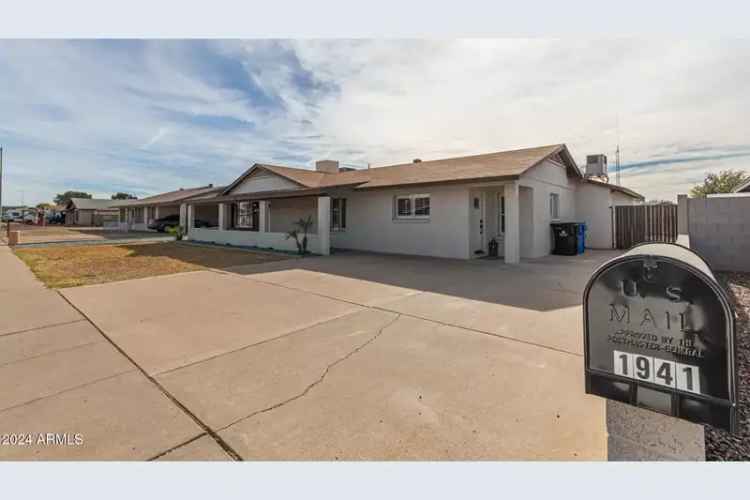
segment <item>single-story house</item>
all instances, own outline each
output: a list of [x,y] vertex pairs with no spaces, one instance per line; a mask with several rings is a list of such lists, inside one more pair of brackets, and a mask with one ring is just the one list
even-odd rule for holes
[[112,220],[116,220],[118,211],[110,205],[114,202],[110,199],[101,199],[71,198],[65,205],[64,212],[66,225],[87,226],[102,226],[107,221]]
[[[582,221],[588,225],[589,247],[612,248],[613,205],[640,203],[644,198],[631,190],[585,177],[564,144],[429,161],[415,160],[409,163],[357,170],[339,167],[338,162],[330,160],[317,161],[315,170],[256,163],[220,192],[186,199],[188,239],[216,243],[293,250],[296,244],[285,236],[299,218],[311,217],[314,222],[308,237],[310,251],[325,255],[335,248],[465,259],[486,256],[491,239],[499,243],[499,253],[509,264],[549,254],[553,244],[550,223],[557,221]],[[195,227],[194,220],[216,218],[216,228]]]
[[[128,230],[146,231],[150,223],[157,219],[173,215],[180,215],[180,225],[186,226],[186,206],[184,202],[191,198],[204,195],[214,195],[222,191],[224,187],[214,187],[213,184],[194,188],[184,188],[136,200],[124,200],[111,202],[111,206],[119,211],[119,222],[126,225]],[[205,224],[214,226],[219,222],[216,220],[207,220]]]

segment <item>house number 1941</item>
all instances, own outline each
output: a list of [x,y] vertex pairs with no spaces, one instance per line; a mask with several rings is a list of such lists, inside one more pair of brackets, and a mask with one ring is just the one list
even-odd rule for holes
[[647,356],[619,351],[613,351],[614,372],[618,375],[636,380],[674,388],[683,391],[700,394],[700,381],[699,370],[697,366],[689,365]]

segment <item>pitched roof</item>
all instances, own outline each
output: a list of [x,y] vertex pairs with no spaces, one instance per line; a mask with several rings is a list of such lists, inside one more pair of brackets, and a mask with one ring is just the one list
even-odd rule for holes
[[531,168],[549,158],[555,158],[564,163],[570,173],[577,177],[582,177],[581,172],[564,144],[452,158],[401,164],[358,170],[351,170],[334,173],[326,173],[304,169],[256,163],[223,191],[222,195],[227,195],[248,176],[260,169],[264,169],[290,180],[305,188],[327,188],[345,186],[356,186],[356,190],[407,185],[496,180],[516,178]]
[[111,210],[112,208],[113,200],[109,199],[99,199],[77,198],[71,198],[66,206],[67,209],[74,208],[80,210]]
[[620,192],[624,194],[643,201],[645,197],[635,191],[625,187],[589,178],[586,178],[585,181],[591,184],[609,188],[610,190]]
[[123,200],[111,201],[111,206],[116,207],[127,207],[138,206],[172,204],[203,195],[219,193],[224,187],[215,187],[211,185],[192,188],[184,188],[136,200]]
[[746,181],[734,188],[733,192],[736,193],[746,192],[750,192],[750,179],[749,177]]

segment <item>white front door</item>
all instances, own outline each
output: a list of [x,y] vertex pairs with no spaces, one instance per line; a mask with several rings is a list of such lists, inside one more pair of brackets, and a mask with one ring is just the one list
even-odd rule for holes
[[497,201],[496,208],[497,206],[496,231],[496,240],[498,243],[498,255],[503,257],[504,253],[505,225],[506,224],[505,215],[506,206],[505,205],[505,198],[503,193],[497,193]]
[[471,193],[470,200],[470,243],[471,257],[480,257],[486,255],[487,251],[485,243],[485,194],[482,192]]

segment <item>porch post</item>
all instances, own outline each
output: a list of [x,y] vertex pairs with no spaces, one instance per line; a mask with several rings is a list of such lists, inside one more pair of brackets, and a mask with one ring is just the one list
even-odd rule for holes
[[179,224],[184,228],[188,227],[187,226],[187,205],[183,203],[183,204],[180,205],[179,216]]
[[269,229],[268,224],[268,200],[262,200],[258,202],[259,207],[258,220],[259,218],[258,224],[259,222],[258,232],[268,232]]
[[225,223],[226,219],[225,212],[226,204],[224,203],[219,203],[218,206],[218,229],[221,231],[225,230],[226,226]]
[[159,207],[157,204],[154,208],[154,213],[153,215],[154,219],[159,219]]
[[187,207],[187,230],[188,236],[192,230],[194,226],[194,211],[195,213],[194,207],[192,204],[188,204]]
[[326,196],[317,197],[317,205],[318,209],[317,218],[317,234],[320,247],[320,253],[323,255],[330,255],[330,223],[331,201],[330,197]]
[[517,181],[505,185],[504,193],[505,199],[505,210],[506,230],[504,238],[504,262],[510,264],[516,264],[520,262],[520,226],[519,193],[519,186]]

